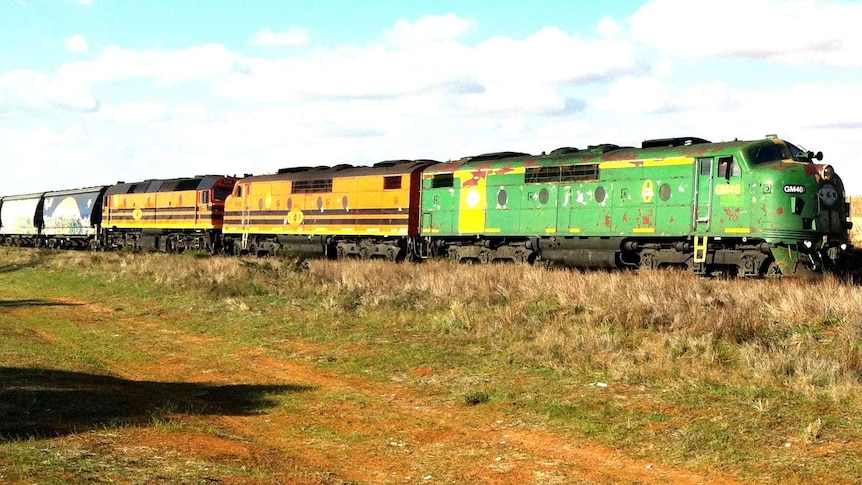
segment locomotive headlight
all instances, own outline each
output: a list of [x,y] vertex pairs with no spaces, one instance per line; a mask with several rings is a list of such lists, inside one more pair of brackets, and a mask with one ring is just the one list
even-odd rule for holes
[[846,251],[848,246],[847,245],[846,243],[842,243],[840,246],[840,247],[842,251]]
[[808,249],[811,249],[813,245],[812,241],[808,240],[806,240],[803,242],[804,246]]
[[828,165],[820,165],[818,173],[822,181],[828,182],[832,180],[834,176],[834,169],[832,166],[827,164]]

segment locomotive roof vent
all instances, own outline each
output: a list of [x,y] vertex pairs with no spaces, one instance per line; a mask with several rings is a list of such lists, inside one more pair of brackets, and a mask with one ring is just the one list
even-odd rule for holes
[[574,153],[581,151],[577,148],[573,147],[562,147],[555,149],[550,152],[550,155],[560,155]]
[[339,164],[331,168],[336,171],[340,171],[345,170],[350,168],[354,168],[354,166],[350,164]]
[[373,164],[373,167],[380,168],[392,167],[400,163],[406,162],[408,160],[386,160],[388,161],[383,161]]
[[621,147],[615,144],[603,143],[605,144],[591,145],[588,146],[587,150],[600,153],[604,153],[621,148]]
[[667,138],[646,140],[642,142],[642,148],[672,147],[696,145],[697,144],[712,143],[708,140],[696,137],[676,137],[674,138]]
[[480,161],[497,160],[515,157],[530,156],[528,153],[518,152],[505,151],[501,152],[488,153],[470,157],[466,157],[466,160],[471,162]]
[[291,167],[279,169],[277,172],[278,174],[291,173],[302,172],[306,171],[311,170],[311,167],[304,166],[306,167]]

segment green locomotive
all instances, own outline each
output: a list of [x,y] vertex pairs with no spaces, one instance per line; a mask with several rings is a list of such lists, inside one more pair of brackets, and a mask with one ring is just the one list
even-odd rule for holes
[[679,266],[699,274],[721,274],[747,276],[811,274],[831,267],[849,243],[849,209],[845,201],[843,184],[830,165],[820,164],[822,153],[811,153],[772,135],[762,140],[713,143],[699,138],[675,138],[644,141],[641,148],[601,145],[582,150],[567,147],[539,156],[508,152],[484,155],[431,166],[424,171],[421,201],[422,256],[443,255],[460,261],[541,260],[588,268],[652,268]]

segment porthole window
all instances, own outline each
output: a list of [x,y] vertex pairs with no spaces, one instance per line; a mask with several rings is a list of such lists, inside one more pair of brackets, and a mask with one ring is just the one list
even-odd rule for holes
[[539,200],[541,204],[546,204],[549,200],[549,190],[546,188],[542,188],[539,193]]
[[289,211],[292,210],[293,204],[292,198],[288,198],[287,201],[287,208]]
[[317,200],[317,206],[320,211],[323,212],[324,208],[324,202],[321,196]]
[[503,189],[501,188],[498,193],[497,196],[498,207],[505,207],[507,203],[508,199],[508,197],[507,192]]
[[344,210],[348,210],[348,197],[346,196],[345,195],[342,199],[342,205]]
[[601,204],[605,201],[607,197],[607,193],[605,188],[601,186],[596,189],[594,193],[594,197],[596,201],[597,202]]
[[662,201],[667,201],[671,198],[672,192],[671,188],[669,184],[666,183],[661,185],[659,191],[659,195]]
[[264,201],[262,197],[260,200],[259,198],[258,209],[262,211],[264,207]]

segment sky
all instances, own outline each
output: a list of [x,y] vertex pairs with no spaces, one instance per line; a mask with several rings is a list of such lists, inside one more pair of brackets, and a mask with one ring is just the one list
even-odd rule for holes
[[810,150],[820,151],[844,181],[849,195],[862,195],[862,165],[855,158],[862,131],[862,0],[628,0],[358,1],[290,0],[0,0],[0,196],[204,174],[266,174],[285,167],[342,164],[367,165],[389,159],[452,159],[496,151],[545,152],[564,146],[580,147],[604,143],[637,146],[645,139],[693,135],[711,140],[758,139],[772,133]]

